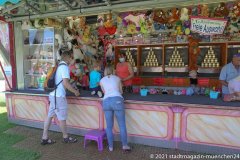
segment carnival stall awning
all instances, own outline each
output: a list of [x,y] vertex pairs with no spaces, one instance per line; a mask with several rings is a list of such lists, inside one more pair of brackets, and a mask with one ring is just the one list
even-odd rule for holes
[[0,5],[3,5],[8,2],[15,4],[19,2],[21,0],[0,0]]
[[[11,21],[16,21],[26,19],[30,19],[52,17],[64,17],[78,15],[86,16],[87,15],[97,15],[100,13],[112,11],[113,12],[120,12],[151,9],[159,8],[180,7],[192,5],[196,5],[210,3],[206,0],[0,0],[0,16],[4,16],[6,20]],[[229,2],[229,0],[211,0],[211,4],[222,2]],[[10,2],[12,3],[5,3]]]

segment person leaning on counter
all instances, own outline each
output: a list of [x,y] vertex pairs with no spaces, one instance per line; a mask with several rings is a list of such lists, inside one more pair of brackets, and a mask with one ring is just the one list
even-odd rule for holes
[[116,75],[121,79],[123,86],[123,91],[132,92],[132,79],[134,75],[133,69],[130,63],[128,62],[126,62],[126,55],[124,53],[120,53],[118,57],[119,58],[119,62],[116,67]]
[[240,75],[240,53],[236,54],[234,54],[232,60],[233,61],[229,63],[224,66],[221,71],[219,79],[222,85],[222,92],[223,96],[227,94],[229,94],[228,84],[230,80],[234,79],[235,78]]

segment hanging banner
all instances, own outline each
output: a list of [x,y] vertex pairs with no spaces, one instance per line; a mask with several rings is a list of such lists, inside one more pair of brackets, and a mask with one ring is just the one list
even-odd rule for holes
[[226,26],[227,22],[227,20],[226,19],[216,18],[208,18],[204,17],[192,16],[191,19],[191,28],[190,28],[192,32],[196,32],[200,34],[208,35],[223,34],[223,32]]

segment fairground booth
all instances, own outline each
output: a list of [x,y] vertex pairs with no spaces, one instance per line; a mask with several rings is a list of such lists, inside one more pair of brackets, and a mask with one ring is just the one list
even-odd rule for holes
[[[69,111],[67,123],[69,132],[74,134],[81,135],[92,129],[103,130],[106,126],[100,98],[91,95],[87,83],[82,83],[83,77],[91,71],[95,62],[100,62],[102,73],[106,64],[111,64],[115,66],[118,62],[118,55],[124,53],[128,61],[132,66],[134,73],[132,92],[123,94],[125,101],[128,138],[131,143],[135,143],[161,147],[210,153],[240,153],[240,101],[226,102],[221,98],[221,85],[219,79],[220,72],[223,66],[231,62],[234,54],[240,53],[240,34],[239,30],[240,6],[240,1],[214,0],[64,0],[2,0],[0,4],[0,53],[4,60],[0,65],[6,79],[6,100],[9,122],[42,129],[48,110],[48,93],[44,91],[44,83],[48,70],[60,60],[59,49],[63,47],[73,50],[73,57],[80,60],[80,67],[70,70],[73,84],[80,89],[81,96],[75,97],[69,92],[67,98],[69,105]],[[59,131],[58,121],[54,120],[51,130]],[[119,139],[119,129],[116,123],[114,130],[117,139]]]

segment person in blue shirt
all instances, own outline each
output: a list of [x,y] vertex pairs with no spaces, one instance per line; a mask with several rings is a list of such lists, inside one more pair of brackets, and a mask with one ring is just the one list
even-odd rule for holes
[[223,96],[229,94],[228,84],[230,80],[234,79],[235,78],[240,75],[240,53],[236,54],[234,54],[232,60],[232,62],[227,64],[222,68],[219,79],[222,85],[222,92]]
[[89,79],[90,77],[89,87],[91,91],[91,95],[96,95],[96,94],[100,97],[104,96],[103,95],[102,90],[101,92],[101,88],[99,84],[99,83],[101,79],[101,74],[99,73],[100,67],[101,66],[97,63],[96,62],[93,66],[93,70],[90,73]]

